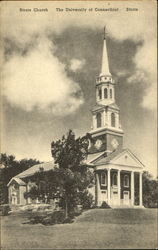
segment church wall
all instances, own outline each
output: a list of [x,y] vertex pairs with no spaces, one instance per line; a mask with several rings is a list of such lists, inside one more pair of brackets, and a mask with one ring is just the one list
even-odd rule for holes
[[26,186],[19,186],[19,199],[20,205],[25,205],[27,202],[25,198],[24,199],[24,194],[26,191]]
[[12,204],[13,204],[13,200],[16,196],[16,201],[17,203],[15,204],[20,204],[20,199],[19,192],[20,194],[19,187],[19,183],[18,185],[15,181],[11,181],[13,182],[9,185],[8,189],[9,193],[9,203]]

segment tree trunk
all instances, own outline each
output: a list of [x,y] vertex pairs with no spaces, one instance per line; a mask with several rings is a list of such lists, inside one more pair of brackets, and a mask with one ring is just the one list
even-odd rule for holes
[[68,202],[67,197],[66,195],[65,202],[65,218],[68,218]]

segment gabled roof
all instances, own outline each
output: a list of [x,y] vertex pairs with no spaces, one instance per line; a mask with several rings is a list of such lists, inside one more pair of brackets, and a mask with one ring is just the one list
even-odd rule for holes
[[127,165],[136,167],[140,167],[143,168],[144,166],[142,162],[128,149],[116,149],[118,150],[114,151],[106,157],[104,157],[104,156],[92,162],[95,165],[100,165],[109,164],[123,165]]
[[17,182],[20,186],[26,186],[26,183],[22,180],[20,178],[14,177],[9,181],[10,182],[6,185],[9,186],[13,181]]
[[22,179],[26,177],[32,176],[33,175],[37,172],[42,168],[44,171],[48,171],[52,169],[54,169],[55,165],[53,161],[49,162],[43,163],[40,164],[37,164],[24,171],[12,178],[8,184],[9,186],[10,184],[14,179],[19,185],[25,185],[25,183]]
[[98,153],[88,154],[86,162],[88,164],[92,164],[93,161],[96,160],[104,154],[106,152],[96,152]]
[[107,156],[105,157],[103,157],[98,160],[97,159],[94,161],[93,162],[94,166],[97,162],[97,166],[98,164],[102,164],[106,163],[104,164],[108,163],[114,158],[121,153],[127,149],[118,149],[114,151]]
[[48,171],[54,168],[55,165],[53,161],[49,162],[48,162],[35,165],[19,174],[16,176],[14,177],[23,178],[34,175],[34,174],[40,170],[42,167],[44,171]]

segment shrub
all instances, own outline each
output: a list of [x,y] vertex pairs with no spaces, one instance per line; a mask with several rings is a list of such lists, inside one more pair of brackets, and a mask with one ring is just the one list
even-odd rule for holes
[[81,204],[83,209],[88,209],[92,207],[93,205],[93,195],[89,193],[87,192],[89,191],[85,191],[85,192],[80,193],[80,198],[79,196],[80,200],[80,204]]
[[11,210],[9,205],[7,204],[2,204],[4,205],[0,205],[0,212],[2,216],[4,216],[8,215]]
[[65,218],[65,212],[63,211],[54,211],[54,212],[50,214],[49,212],[49,214],[45,213],[32,213],[32,214],[29,218],[30,224],[37,224],[39,223],[45,225],[52,225],[56,224],[69,223],[73,222],[72,217]]
[[102,208],[110,208],[110,206],[104,201],[103,200],[101,207]]

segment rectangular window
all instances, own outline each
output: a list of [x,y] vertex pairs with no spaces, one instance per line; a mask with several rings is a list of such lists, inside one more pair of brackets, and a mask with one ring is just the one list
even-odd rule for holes
[[107,186],[106,185],[106,174],[105,173],[101,173],[101,185]]
[[102,92],[101,88],[98,90],[99,94],[99,99],[102,99]]
[[105,88],[104,91],[104,98],[108,98],[107,88]]

